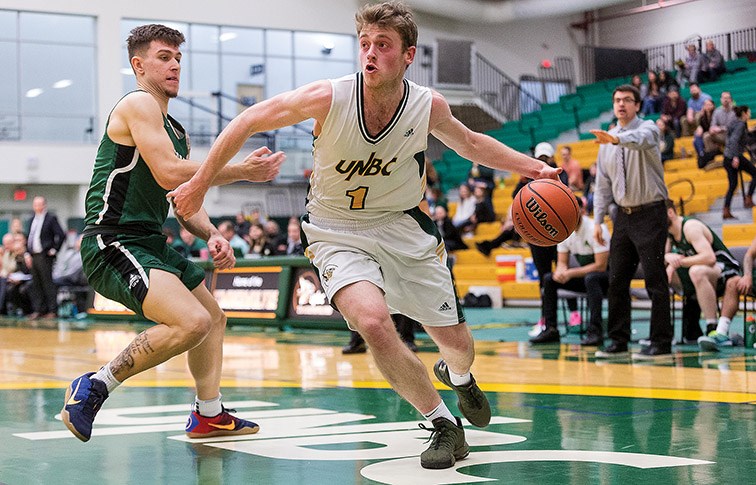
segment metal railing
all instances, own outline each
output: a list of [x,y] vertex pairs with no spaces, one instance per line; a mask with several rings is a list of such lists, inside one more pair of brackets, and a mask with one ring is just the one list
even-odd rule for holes
[[473,84],[473,92],[480,101],[492,109],[499,115],[499,121],[520,119],[523,111],[522,107],[524,101],[540,110],[541,99],[532,93],[522,88],[519,83],[507,75],[479,53],[475,53],[473,66],[475,74]]
[[[693,34],[681,42],[650,47],[643,49],[649,60],[649,67],[658,70],[662,69],[669,70],[674,70],[676,60],[687,58],[687,45],[695,44],[699,52],[705,53],[705,41],[713,40],[715,46],[722,54],[725,60],[731,60],[736,58],[756,55],[756,26],[746,29],[704,36]],[[651,63],[651,59],[663,61]]]
[[[475,52],[471,60],[473,72],[471,89],[473,95],[482,103],[481,107],[500,122],[519,119],[523,111],[523,105],[530,105],[539,110],[542,98],[522,88],[519,82],[513,79],[479,53]],[[415,61],[407,70],[406,77],[416,83],[425,86],[434,87],[433,47],[428,45],[418,45]],[[570,67],[565,64],[560,67],[569,72]]]
[[[747,57],[752,60],[756,60],[756,27],[752,27],[735,31],[703,36],[696,33],[683,40],[678,42],[647,47],[639,49],[645,53],[649,68],[657,71],[661,70],[674,71],[676,60],[684,60],[687,56],[687,45],[692,44],[696,45],[699,52],[705,53],[705,42],[712,39],[715,46],[722,54],[726,61],[742,57]],[[594,59],[594,46],[580,46],[581,83],[590,84],[596,82]]]

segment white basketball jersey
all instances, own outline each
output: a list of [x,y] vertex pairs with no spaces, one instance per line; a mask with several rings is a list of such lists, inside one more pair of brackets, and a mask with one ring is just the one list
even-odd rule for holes
[[416,207],[424,196],[425,188],[424,152],[426,148],[432,95],[429,89],[404,80],[404,96],[392,119],[382,131],[374,136],[369,134],[365,125],[362,73],[356,73],[331,81],[333,93],[331,108],[323,124],[321,132],[312,145],[314,161],[307,210],[316,217],[334,219],[371,219],[389,212],[403,211]]

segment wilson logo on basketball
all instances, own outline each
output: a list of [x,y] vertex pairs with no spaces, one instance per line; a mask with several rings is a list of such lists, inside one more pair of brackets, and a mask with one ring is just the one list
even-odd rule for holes
[[530,197],[526,204],[527,209],[531,214],[534,220],[543,227],[544,230],[554,238],[557,238],[559,232],[553,225],[549,223],[547,214],[543,212],[539,204],[534,197]]

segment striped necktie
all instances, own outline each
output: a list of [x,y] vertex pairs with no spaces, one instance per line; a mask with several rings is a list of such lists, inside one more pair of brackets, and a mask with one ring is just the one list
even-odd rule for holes
[[617,145],[617,179],[616,201],[617,203],[625,197],[626,193],[626,177],[625,156],[625,152],[624,147]]

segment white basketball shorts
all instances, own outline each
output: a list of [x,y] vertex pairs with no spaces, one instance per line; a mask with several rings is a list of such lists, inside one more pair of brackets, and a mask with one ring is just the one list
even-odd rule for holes
[[457,299],[450,269],[446,265],[447,254],[442,240],[433,221],[418,208],[402,213],[391,213],[379,219],[360,221],[347,221],[317,218],[311,215],[305,216],[302,223],[303,241],[307,255],[318,270],[323,288],[330,302],[341,288],[359,281],[371,282],[382,290],[390,313],[399,313],[411,318],[426,326],[449,326],[464,322],[464,317]]

